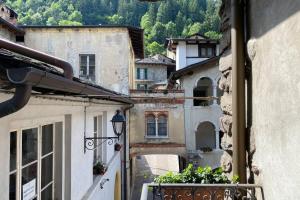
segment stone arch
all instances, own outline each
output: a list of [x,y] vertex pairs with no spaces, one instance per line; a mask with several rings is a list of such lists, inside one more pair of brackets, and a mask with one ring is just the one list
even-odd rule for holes
[[114,192],[114,200],[121,200],[121,181],[120,172],[118,171],[115,176]]
[[[196,83],[196,84],[193,90],[193,96],[196,97],[206,97],[213,96],[213,87],[214,83],[212,79],[208,77],[201,77]],[[194,106],[208,106],[212,104],[213,102],[212,100],[208,100],[194,99]]]
[[212,122],[206,121],[204,122],[202,122],[199,124],[195,133],[195,139],[196,145],[195,145],[197,150],[202,150],[208,148],[212,149],[216,149],[217,148],[216,133],[216,127]]

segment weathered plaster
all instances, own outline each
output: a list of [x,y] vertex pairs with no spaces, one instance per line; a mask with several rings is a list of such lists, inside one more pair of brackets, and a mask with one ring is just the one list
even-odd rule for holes
[[128,77],[133,75],[132,68],[134,64],[134,57],[132,51],[131,44],[127,28],[99,28],[25,28],[26,33],[25,38],[25,45],[27,46],[64,59],[71,63],[74,69],[75,76],[79,77],[79,54],[95,54],[96,66],[96,83],[103,86],[128,95],[129,88],[132,83],[132,77]]

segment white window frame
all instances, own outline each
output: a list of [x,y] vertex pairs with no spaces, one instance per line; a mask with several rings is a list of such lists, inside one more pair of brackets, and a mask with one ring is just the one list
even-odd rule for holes
[[[12,171],[9,171],[9,176],[12,174],[16,173],[16,198],[17,200],[22,199],[22,169],[23,169],[35,163],[37,163],[37,185],[35,198],[38,200],[41,199],[41,194],[48,186],[52,184],[52,197],[54,197],[55,193],[55,138],[55,125],[54,121],[49,123],[44,123],[40,125],[32,126],[16,129],[12,129],[9,131],[9,135],[13,132],[17,132],[17,138],[16,169]],[[23,131],[25,130],[32,129],[36,129],[37,127],[37,160],[30,162],[23,166],[22,163],[22,139]],[[53,127],[53,148],[52,152],[50,152],[42,156],[42,127],[47,125],[52,125]],[[42,188],[41,187],[42,159],[46,157],[51,155],[52,153],[52,181]]]
[[[79,76],[80,78],[84,78],[89,80],[92,81],[96,81],[96,56],[95,54],[79,54]],[[93,56],[95,57],[95,64],[94,69],[95,67],[95,72],[94,72],[95,74],[91,75],[89,74],[90,70],[90,57]],[[86,56],[87,61],[86,59],[87,64],[86,69],[86,74],[83,74],[82,70],[81,72],[81,60],[83,56]]]
[[[93,116],[93,137],[103,137],[103,116],[101,115],[95,115],[97,116]],[[103,162],[103,149],[102,149],[104,145],[99,145],[101,146],[98,146],[94,148],[93,153],[93,164],[96,164],[98,162]],[[96,117],[97,126],[97,130],[95,132],[94,127],[94,121]],[[101,116],[102,122],[101,120],[102,126],[100,131],[99,124],[99,119]],[[95,139],[94,144],[97,145],[97,143],[101,142],[103,140],[96,140]],[[96,156],[96,160],[95,158]]]
[[[158,139],[169,138],[169,119],[168,115],[160,114],[156,115],[154,114],[150,114],[145,117],[146,124],[145,137],[151,139]],[[167,119],[167,132],[166,136],[162,136],[158,135],[158,118],[161,116],[165,116]],[[147,121],[148,116],[149,116],[152,115],[155,117],[155,126],[156,124],[155,131],[155,136],[148,135],[148,119]]]

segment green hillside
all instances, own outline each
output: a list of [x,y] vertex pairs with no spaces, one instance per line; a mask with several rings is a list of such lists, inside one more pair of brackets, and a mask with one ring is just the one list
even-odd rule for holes
[[220,0],[163,0],[155,3],[143,2],[136,0],[6,0],[7,5],[14,9],[19,15],[19,23],[29,25],[85,25],[112,24],[137,26],[142,27],[145,31],[145,38],[146,54],[151,55],[164,52],[163,43],[166,37],[174,37],[191,35],[198,32],[212,38],[216,39],[220,37],[218,30],[220,18],[219,20],[218,12],[220,5]]

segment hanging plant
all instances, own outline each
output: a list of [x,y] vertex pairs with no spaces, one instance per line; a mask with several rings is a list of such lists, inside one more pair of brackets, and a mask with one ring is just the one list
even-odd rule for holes
[[116,143],[114,146],[115,151],[120,151],[122,147],[120,144]]
[[104,175],[107,170],[107,166],[103,163],[101,162],[97,162],[93,167],[93,174],[96,175]]

